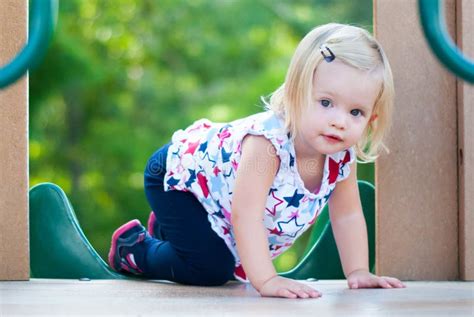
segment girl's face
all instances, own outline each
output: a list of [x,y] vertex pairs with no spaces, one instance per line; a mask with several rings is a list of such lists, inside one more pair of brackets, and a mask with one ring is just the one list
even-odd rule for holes
[[329,63],[323,60],[319,65],[313,76],[313,103],[303,111],[298,127],[298,132],[295,142],[295,148],[299,158],[313,158],[318,155],[333,154],[355,145],[362,135],[372,115],[373,108],[381,86],[381,76],[376,76],[343,63],[337,59]]

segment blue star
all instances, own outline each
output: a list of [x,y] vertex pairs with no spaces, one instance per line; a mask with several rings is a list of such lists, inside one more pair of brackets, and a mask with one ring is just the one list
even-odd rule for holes
[[178,156],[179,158],[179,148],[175,151],[177,152],[172,152],[172,155]]
[[228,174],[223,173],[224,177],[226,177],[226,178],[231,176],[233,174],[234,170],[231,168],[228,173]]
[[[286,236],[285,235],[290,237],[295,238],[300,230],[305,226],[297,224],[297,219],[298,218],[294,217],[289,220],[285,222],[286,221],[281,221],[277,223],[280,230],[283,233],[282,236]],[[300,228],[298,229],[295,232],[295,228]],[[288,233],[285,232],[292,232],[292,234]]]
[[186,187],[191,187],[192,183],[195,182],[196,176],[195,170],[192,169],[188,169],[189,173],[190,171],[190,176],[188,180],[185,183]]
[[284,200],[288,202],[287,207],[292,206],[297,207],[295,208],[299,207],[300,200],[304,197],[304,194],[297,194],[297,190],[295,190],[294,195],[290,197],[284,197]]
[[292,154],[290,152],[290,162],[289,163],[290,167],[293,167],[294,165],[294,158]]
[[205,152],[207,148],[207,143],[209,142],[205,141],[207,142],[201,143],[201,144],[198,150],[198,151],[203,152]]
[[232,153],[232,151],[228,152],[225,151],[223,147],[221,150],[222,160],[223,158],[223,163],[225,163],[230,161],[230,159],[229,159]]
[[225,217],[222,212],[221,210],[218,211],[213,213],[213,215],[215,215],[220,218],[224,219]]
[[222,182],[221,177],[212,177],[211,180],[211,192],[220,192],[222,188],[223,188],[225,184]]
[[167,182],[168,185],[170,186],[174,186],[178,184],[179,182],[179,180],[171,177]]
[[328,194],[323,197],[323,199],[325,200],[324,204],[325,203],[329,200],[329,196],[330,197],[333,190],[331,189]]
[[344,175],[344,169],[343,168],[345,164],[344,164],[340,166],[339,170],[339,174],[342,178]]
[[219,217],[224,219],[225,217],[223,213],[222,212],[222,206],[218,200],[214,202],[217,204],[217,209],[218,211],[213,213],[213,215],[215,215]]
[[204,156],[203,157],[203,161],[207,156],[208,161],[212,162],[213,163],[212,167],[214,167],[216,165],[216,161],[211,159],[209,153],[210,152],[206,152]]

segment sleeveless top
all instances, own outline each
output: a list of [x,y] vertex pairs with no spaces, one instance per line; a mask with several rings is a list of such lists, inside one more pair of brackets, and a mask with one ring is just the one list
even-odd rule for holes
[[236,174],[241,156],[241,144],[244,137],[248,134],[265,136],[273,145],[280,160],[280,167],[271,186],[266,203],[263,222],[268,234],[268,250],[272,259],[284,252],[315,222],[318,215],[326,204],[337,182],[347,178],[350,172],[349,164],[355,160],[354,148],[350,148],[331,155],[326,155],[322,182],[318,193],[313,193],[306,189],[297,169],[294,145],[284,127],[284,120],[273,111],[269,110],[227,123],[215,123],[205,119],[198,120],[184,130],[178,130],[173,134],[167,157],[167,166],[164,182],[164,191],[175,190],[192,192],[209,214],[208,219],[213,230],[223,239],[235,258],[235,267],[234,276],[241,281],[248,282],[240,261],[236,246],[231,218],[232,208],[232,196]]

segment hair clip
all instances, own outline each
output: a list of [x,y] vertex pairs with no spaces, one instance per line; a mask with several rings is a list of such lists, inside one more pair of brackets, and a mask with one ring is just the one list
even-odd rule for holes
[[[332,51],[329,48],[326,44],[322,44],[320,47],[320,51],[326,62],[332,62],[336,57]],[[324,49],[326,49],[329,53],[330,54],[329,56],[325,54]]]

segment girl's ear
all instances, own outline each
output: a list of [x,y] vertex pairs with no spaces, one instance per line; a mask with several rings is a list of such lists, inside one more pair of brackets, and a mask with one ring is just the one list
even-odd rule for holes
[[376,114],[374,114],[370,117],[369,122],[370,123],[371,123],[377,119],[378,117],[378,115]]

